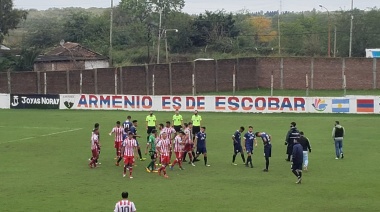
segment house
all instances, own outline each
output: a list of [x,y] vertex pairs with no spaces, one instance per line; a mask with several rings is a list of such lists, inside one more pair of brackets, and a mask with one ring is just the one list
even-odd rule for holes
[[100,68],[109,68],[109,58],[91,50],[77,43],[67,42],[63,43],[62,41],[61,46],[55,48],[43,55],[37,57],[34,62],[34,71],[50,71],[73,70],[95,69]]

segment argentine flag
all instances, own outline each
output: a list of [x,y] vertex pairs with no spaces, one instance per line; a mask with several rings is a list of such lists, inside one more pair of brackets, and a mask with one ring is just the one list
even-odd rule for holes
[[349,101],[349,99],[332,99],[332,112],[335,113],[348,113],[349,111],[350,106]]

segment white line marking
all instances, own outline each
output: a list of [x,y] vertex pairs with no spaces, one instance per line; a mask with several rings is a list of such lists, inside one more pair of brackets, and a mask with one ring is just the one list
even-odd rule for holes
[[58,134],[66,133],[76,131],[84,129],[82,128],[78,128],[74,129],[63,131],[52,133],[42,135],[33,137],[28,137],[20,139],[12,140],[4,142],[0,142],[0,144],[10,143],[19,141],[28,140],[40,137],[44,137]]
[[[0,126],[0,128],[15,128],[30,129],[64,129],[66,128],[54,127],[38,127],[22,126]],[[71,128],[67,128],[65,129],[69,129]]]

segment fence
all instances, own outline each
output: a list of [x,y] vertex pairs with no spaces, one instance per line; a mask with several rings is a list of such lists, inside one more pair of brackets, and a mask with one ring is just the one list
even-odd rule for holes
[[341,89],[345,87],[349,89],[378,89],[380,78],[376,59],[360,58],[306,58],[302,57],[282,58],[273,57],[269,58],[243,58],[208,61],[203,61],[160,64],[89,70],[76,70],[41,72],[12,72],[0,73],[0,93],[47,94],[75,94],[79,93],[108,94],[160,95],[196,94],[209,92],[230,91],[258,88],[291,89],[303,89],[307,87],[311,89]]

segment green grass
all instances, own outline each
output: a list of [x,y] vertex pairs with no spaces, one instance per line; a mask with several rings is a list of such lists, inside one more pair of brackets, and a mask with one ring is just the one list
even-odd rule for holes
[[[344,95],[344,91],[342,90],[309,90],[308,96],[333,97],[345,96]],[[251,89],[247,90],[235,91],[235,96],[270,96],[271,94],[271,90],[269,89]],[[306,91],[307,90],[274,90],[273,92],[273,96],[307,96]],[[346,90],[346,95],[374,95],[376,96],[380,95],[380,89],[375,89],[377,90]],[[231,91],[221,92],[214,92],[198,94],[199,95],[233,95],[233,92],[231,88]]]
[[[112,211],[115,203],[119,200],[122,191],[128,191],[132,200],[139,211],[306,211],[377,211],[379,206],[378,199],[380,194],[379,167],[380,150],[379,136],[380,116],[376,115],[308,114],[250,114],[228,113],[202,113],[208,136],[208,156],[211,167],[204,167],[201,160],[195,168],[185,164],[186,171],[169,171],[169,179],[162,178],[152,173],[146,173],[144,169],[149,161],[137,162],[134,171],[134,179],[122,178],[122,168],[114,165],[113,139],[107,135],[116,120],[122,121],[129,114],[140,121],[139,132],[144,134],[146,112],[98,111],[11,110],[0,110],[0,211]],[[263,173],[262,169],[264,165],[263,148],[260,141],[253,157],[255,168],[245,168],[238,157],[239,166],[231,166],[232,147],[231,142],[231,135],[241,125],[245,126],[253,125],[256,130],[269,132],[273,137],[273,149],[269,173]],[[309,172],[304,173],[303,185],[294,185],[295,179],[290,170],[290,164],[284,161],[285,157],[284,137],[291,121],[295,121],[310,139],[313,150],[310,156]],[[90,154],[90,132],[95,122],[100,122],[101,129],[102,152],[100,158],[102,165],[96,169],[89,169],[87,165]],[[330,135],[334,120],[340,120],[348,133],[344,142],[345,160],[335,160],[333,143]],[[156,112],[159,122],[170,120],[172,113]],[[188,119],[191,113],[183,113],[184,118]],[[71,132],[55,133],[69,130],[76,130]]]

